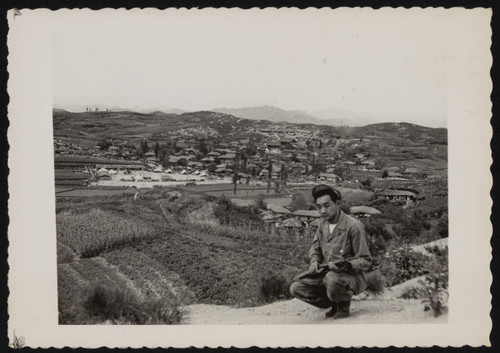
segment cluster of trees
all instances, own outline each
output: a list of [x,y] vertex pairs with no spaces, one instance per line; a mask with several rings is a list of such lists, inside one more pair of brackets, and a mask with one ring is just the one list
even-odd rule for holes
[[[169,156],[176,152],[181,150],[176,146],[176,141],[167,141],[166,143],[162,144],[155,142],[152,148],[156,158],[158,159],[163,167],[168,167],[169,161]],[[150,152],[150,147],[147,139],[143,139],[140,143],[137,150],[137,154],[141,159],[149,150]]]

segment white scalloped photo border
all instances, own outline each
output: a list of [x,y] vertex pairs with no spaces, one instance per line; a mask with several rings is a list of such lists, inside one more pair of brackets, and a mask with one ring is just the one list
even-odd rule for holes
[[[83,9],[50,11],[46,9],[9,11],[8,60],[9,127],[8,131],[9,155],[9,266],[8,330],[11,342],[23,335],[25,344],[30,347],[191,347],[244,347],[257,346],[261,347],[406,346],[438,346],[489,345],[491,300],[490,287],[492,279],[490,271],[492,226],[490,220],[492,202],[489,194],[492,186],[490,141],[492,137],[490,96],[492,84],[489,71],[492,65],[491,46],[491,9],[433,8],[385,8],[374,10],[369,8],[275,9],[170,9],[162,11],[150,8],[129,10],[109,8],[97,11]],[[388,325],[384,324],[354,325],[301,325],[121,326],[88,326],[58,325],[56,256],[55,203],[52,136],[51,35],[59,31],[128,31],[156,30],[168,23],[174,26],[176,21],[189,20],[193,25],[205,21],[222,21],[229,28],[243,22],[278,21],[299,26],[326,19],[354,24],[355,16],[375,11],[381,18],[407,15],[452,17],[455,26],[449,30],[455,31],[461,42],[450,62],[447,79],[447,108],[449,175],[449,259],[450,269],[448,322],[441,324]],[[355,26],[364,26],[358,20]]]

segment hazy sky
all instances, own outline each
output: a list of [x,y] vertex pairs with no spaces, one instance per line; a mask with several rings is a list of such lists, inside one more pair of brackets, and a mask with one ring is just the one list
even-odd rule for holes
[[196,110],[226,107],[231,108],[270,105],[291,110],[316,111],[330,109],[358,112],[384,121],[410,121],[431,126],[443,126],[447,116],[447,96],[449,75],[460,75],[460,70],[474,64],[475,46],[472,35],[475,25],[473,12],[458,16],[451,10],[404,10],[379,12],[367,9],[346,9],[341,11],[297,11],[240,12],[214,11],[177,14],[170,12],[161,16],[115,16],[104,25],[102,17],[85,25],[75,25],[71,31],[55,31],[52,40],[53,99],[56,107],[105,105],[109,106]]

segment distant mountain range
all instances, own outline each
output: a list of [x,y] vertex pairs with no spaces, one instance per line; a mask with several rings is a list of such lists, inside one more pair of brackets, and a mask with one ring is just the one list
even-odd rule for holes
[[299,111],[290,111],[271,106],[263,106],[259,107],[233,108],[222,108],[212,109],[212,111],[235,116],[236,117],[253,120],[267,120],[273,122],[309,123],[320,125],[328,124],[326,122],[305,112]]
[[283,121],[295,123],[309,123],[318,125],[345,126],[363,126],[372,123],[379,122],[362,114],[335,109],[331,109],[313,112],[309,112],[294,110],[290,111],[281,109],[273,106],[263,106],[259,107],[237,108],[232,109],[228,108],[211,109],[213,111],[231,115],[242,118],[254,120],[268,120],[274,122],[279,122]]
[[[255,120],[265,120],[273,122],[308,123],[318,125],[343,126],[358,127],[376,123],[387,122],[379,117],[375,117],[359,112],[349,111],[333,108],[311,112],[298,110],[286,110],[272,106],[267,106],[236,108],[218,108],[209,110],[209,111],[231,115],[240,118]],[[55,106],[54,109],[62,109],[73,112],[85,112],[88,107],[93,111],[97,108],[101,111],[105,111],[108,109],[115,112],[120,111],[128,111],[148,114],[152,113],[156,115],[167,114],[182,114],[194,111],[173,108],[159,107],[144,108],[135,106],[133,107],[126,107],[99,105],[91,105],[87,106],[77,105],[65,105],[63,106]],[[446,127],[446,121],[444,120],[432,125],[435,127]],[[401,121],[414,122],[414,119],[401,117]]]

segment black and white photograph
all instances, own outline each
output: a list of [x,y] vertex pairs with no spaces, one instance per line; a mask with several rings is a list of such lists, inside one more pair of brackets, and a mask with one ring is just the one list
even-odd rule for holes
[[[241,341],[241,346],[260,345],[258,338],[272,331],[279,346],[313,345],[313,340],[296,332],[329,332],[342,338],[316,340],[320,346],[488,344],[491,248],[489,149],[491,37],[489,9],[413,9],[328,8],[320,9],[90,10],[61,10],[50,13],[24,9],[9,13],[11,62],[38,50],[42,59],[27,71],[38,72],[47,90],[37,96],[40,118],[32,117],[14,93],[8,113],[19,114],[10,134],[40,131],[41,137],[12,143],[14,161],[21,161],[28,143],[43,155],[25,170],[27,162],[11,166],[14,188],[30,177],[35,186],[22,186],[19,202],[36,190],[44,211],[30,222],[12,217],[12,230],[28,239],[44,237],[43,247],[10,245],[21,254],[44,253],[51,302],[44,308],[55,330],[75,331],[75,341],[46,336],[29,345],[29,331],[38,321],[26,325],[16,306],[16,293],[32,292],[36,284],[13,285],[12,279],[23,280],[22,266],[15,267],[8,288],[14,287],[9,336],[32,347],[53,345],[51,339],[75,347],[94,347],[94,342],[82,343],[89,332],[103,332],[96,346],[133,346],[128,329],[143,332],[198,332],[197,327],[234,327],[235,333],[226,338],[207,337],[216,346],[233,345],[246,327],[255,327],[255,334]],[[168,341],[177,346],[208,345],[203,338],[184,335]],[[41,41],[30,45],[19,40],[38,26],[24,21],[38,17]],[[465,326],[464,317],[477,318],[477,333],[460,337],[455,328]],[[376,333],[381,324],[387,332],[356,341],[346,333],[361,329]],[[484,299],[468,307],[464,288],[482,293]],[[424,344],[403,330],[409,326],[428,333]],[[11,91],[27,85],[14,66]],[[145,342],[148,334],[136,338],[139,346],[155,347],[171,343]],[[464,210],[464,185],[475,198]],[[35,86],[22,92],[37,95]],[[22,227],[30,227],[37,234],[27,234]],[[123,332],[112,338],[104,332]]]

